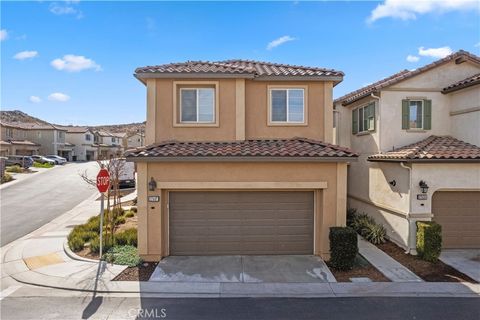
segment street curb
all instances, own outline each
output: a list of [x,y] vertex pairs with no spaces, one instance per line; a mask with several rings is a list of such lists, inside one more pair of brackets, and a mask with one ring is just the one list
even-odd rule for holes
[[63,246],[64,251],[67,256],[72,259],[75,260],[84,262],[97,263],[100,261],[98,260],[96,260],[82,257],[76,254],[69,248],[68,243],[68,239],[65,239]]
[[13,179],[15,180],[0,185],[0,190],[2,190],[14,185],[20,182],[29,180],[31,177],[36,176],[37,176],[44,173],[49,172],[54,169],[58,167],[59,166],[55,166],[51,168],[48,168],[48,170],[36,171],[34,173],[30,173],[28,178],[21,180]]

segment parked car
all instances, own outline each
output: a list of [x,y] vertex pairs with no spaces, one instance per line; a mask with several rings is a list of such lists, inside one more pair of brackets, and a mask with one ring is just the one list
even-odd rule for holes
[[56,164],[54,160],[46,158],[46,157],[38,155],[33,155],[32,157],[35,162],[38,162],[42,164],[48,163],[52,165],[54,165]]
[[22,156],[15,155],[11,156],[7,156],[7,160],[5,161],[5,165],[8,166],[10,166],[17,165],[26,169],[32,166],[34,161],[32,157],[30,156]]
[[56,155],[46,155],[48,156],[44,156],[48,159],[55,161],[55,164],[58,165],[62,165],[66,163],[68,161],[64,158]]

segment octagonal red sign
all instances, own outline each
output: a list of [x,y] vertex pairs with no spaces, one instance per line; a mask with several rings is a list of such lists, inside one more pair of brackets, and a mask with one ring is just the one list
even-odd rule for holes
[[99,192],[103,193],[107,191],[109,187],[110,183],[110,176],[108,170],[104,169],[101,169],[98,174],[96,180],[96,185]]

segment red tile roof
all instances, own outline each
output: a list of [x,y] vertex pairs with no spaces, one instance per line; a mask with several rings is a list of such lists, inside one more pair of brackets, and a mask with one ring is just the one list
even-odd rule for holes
[[9,140],[5,141],[3,139],[0,143],[2,145],[25,145],[36,146],[40,146],[40,145],[35,143],[28,140]]
[[461,50],[444,58],[422,67],[411,71],[407,70],[403,70],[391,76],[369,85],[354,91],[334,100],[334,104],[340,102],[345,106],[361,99],[384,88],[410,78],[424,72],[451,61],[459,61],[468,60],[480,64],[480,57],[466,51]]
[[201,75],[206,77],[211,76],[231,75],[241,77],[251,78],[272,77],[304,78],[325,79],[330,79],[338,83],[343,80],[343,72],[330,69],[274,63],[264,62],[249,60],[240,60],[212,61],[190,61],[184,62],[142,67],[136,69],[135,73],[138,78],[145,78],[149,75],[156,75],[163,74],[168,76],[172,76],[180,74]]
[[290,139],[252,140],[223,142],[188,142],[168,141],[157,144],[131,150],[126,153],[126,156],[131,159],[152,158],[215,158],[219,157],[266,158],[278,157],[283,158],[298,158],[311,159],[322,158],[326,159],[331,158],[345,158],[345,160],[355,160],[358,155],[349,149],[318,141],[302,138],[294,138]]
[[468,143],[449,136],[431,136],[423,140],[382,154],[376,154],[368,157],[368,161],[402,161],[409,162],[436,161],[441,162],[446,160],[450,161],[454,160],[459,161],[467,161],[480,162],[480,147]]
[[442,89],[442,93],[446,94],[447,93],[453,92],[465,88],[476,85],[476,84],[480,84],[480,73],[478,73],[474,75],[460,81],[454,83]]

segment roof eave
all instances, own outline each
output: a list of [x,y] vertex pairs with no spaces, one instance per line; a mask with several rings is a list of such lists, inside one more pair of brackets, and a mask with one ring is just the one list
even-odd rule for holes
[[421,163],[480,163],[480,159],[369,159],[367,158],[368,161],[373,162],[394,162]]
[[251,74],[229,73],[221,73],[207,72],[197,73],[177,72],[167,73],[153,72],[151,73],[138,73],[134,74],[135,77],[144,83],[146,83],[141,79],[154,79],[161,78],[159,79],[174,78],[180,78],[185,79],[190,78],[199,79],[204,78],[227,79],[238,78],[253,79],[255,75]]
[[256,81],[330,81],[334,82],[334,85],[336,85],[343,81],[343,76],[288,76],[268,75],[261,75],[263,76],[258,76],[253,79]]
[[473,81],[465,84],[450,88],[443,89],[441,92],[442,94],[446,94],[461,90],[467,88],[480,84],[480,78],[479,80]]
[[349,157],[275,157],[261,156],[263,157],[255,156],[209,156],[177,157],[163,157],[137,156],[139,157],[125,155],[128,162],[134,162],[330,162],[357,162],[357,156],[353,155]]

